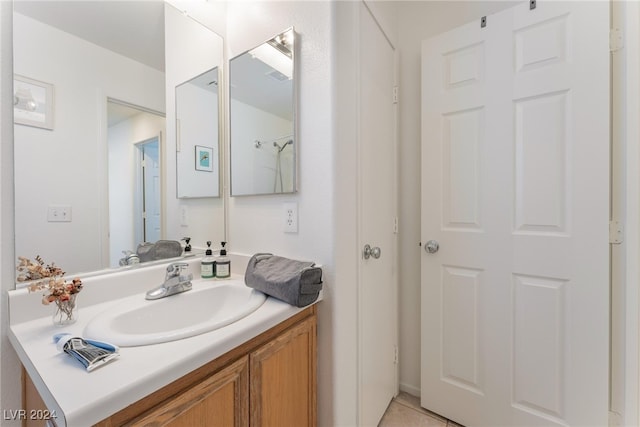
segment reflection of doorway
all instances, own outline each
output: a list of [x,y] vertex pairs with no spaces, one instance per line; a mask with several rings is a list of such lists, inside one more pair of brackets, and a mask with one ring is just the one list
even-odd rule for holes
[[135,144],[136,148],[136,170],[138,175],[136,189],[134,196],[134,233],[137,242],[155,242],[160,239],[160,179],[159,138],[156,137],[150,140]]
[[[162,170],[161,163],[162,141],[161,136],[165,128],[165,118],[159,113],[108,98],[107,106],[108,128],[107,132],[108,150],[108,194],[109,216],[109,266],[117,267],[124,251],[135,251],[138,244],[144,241],[156,241],[162,238],[162,199],[161,178]],[[141,164],[143,157],[146,161],[147,177],[142,174]],[[142,214],[146,203],[146,219]]]

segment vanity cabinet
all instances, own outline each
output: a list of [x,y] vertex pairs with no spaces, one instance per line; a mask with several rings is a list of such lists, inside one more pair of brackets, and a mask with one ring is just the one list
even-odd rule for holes
[[246,393],[249,384],[248,357],[245,356],[210,377],[152,409],[145,414],[128,425],[133,427],[154,426],[190,427],[197,426],[223,427],[228,426],[248,426],[248,400]]
[[258,336],[100,422],[96,426],[100,427],[127,426],[213,426],[235,427],[248,426],[309,427],[316,426],[316,307],[311,306]]
[[293,327],[251,353],[249,358],[250,364],[250,426],[316,426],[316,334],[315,315]]

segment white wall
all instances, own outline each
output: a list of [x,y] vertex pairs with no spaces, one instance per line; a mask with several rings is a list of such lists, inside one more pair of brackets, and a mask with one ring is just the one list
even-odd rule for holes
[[123,256],[122,250],[136,251],[137,245],[143,241],[136,238],[134,223],[135,204],[134,203],[137,186],[136,160],[137,150],[135,144],[155,138],[165,133],[165,121],[164,117],[144,112],[142,112],[113,126],[108,129],[108,138],[109,216],[110,230],[118,230],[118,233],[110,233],[110,267],[119,267],[119,261]]
[[506,8],[515,2],[501,1],[486,2],[482,1],[403,1],[398,4],[400,67],[400,178],[399,259],[400,287],[400,388],[415,395],[420,395],[420,267],[422,252],[419,244],[421,237],[419,201],[421,197],[420,179],[421,175],[420,155],[421,151],[421,101],[420,97],[421,77],[421,41],[429,37]]
[[[272,250],[284,256],[312,259],[330,266],[331,255],[332,191],[332,160],[333,146],[330,101],[331,84],[330,4],[322,1],[298,2],[248,2],[228,3],[227,44],[228,56],[233,57],[259,44],[291,26],[295,26],[301,46],[300,59],[298,105],[299,146],[299,191],[296,195],[241,197],[232,197],[229,203],[229,245],[232,251],[251,254],[263,250]],[[282,232],[282,203],[289,200],[299,202],[299,232],[294,234]]]
[[[164,111],[164,74],[151,68],[22,15],[15,14],[14,43],[14,70],[18,74],[54,85],[54,130],[19,125],[15,127],[15,157],[16,211],[21,213],[16,218],[16,253],[29,257],[40,255],[47,261],[54,261],[68,272],[92,271],[105,267],[103,260],[108,259],[108,253],[103,253],[106,244],[107,150],[102,129],[106,115],[106,98],[110,97],[157,111]],[[47,207],[56,204],[72,206],[72,222],[47,223]]]
[[[185,16],[177,9],[169,5],[165,5],[165,20],[166,104],[167,128],[165,150],[162,154],[165,177],[164,185],[166,197],[166,207],[163,213],[166,223],[167,239],[178,240],[186,236],[192,237],[191,244],[195,247],[204,248],[208,240],[215,242],[225,240],[224,209],[224,198],[177,199],[176,179],[170,178],[176,176],[176,126],[175,87],[196,76],[220,64],[223,59],[223,39],[211,29],[216,27],[205,27],[209,21],[218,26],[220,15],[224,15],[224,6],[216,2],[199,3],[193,2],[171,2],[180,4],[181,10],[186,10],[193,19]],[[186,210],[187,226],[182,225],[181,214]]]
[[[12,2],[0,2],[0,98],[2,102],[0,106],[0,257],[0,359],[0,408],[7,409],[19,409],[21,405],[21,394],[20,371],[17,357],[7,337],[7,333],[9,322],[8,298],[7,291],[14,288],[14,244],[13,233],[14,207],[13,198],[14,194],[13,181],[13,116],[11,99],[13,95],[12,20]],[[2,426],[19,426],[21,422],[2,421]]]
[[[332,41],[332,1],[280,2],[249,1],[227,3],[227,55],[231,58],[262,43],[293,25],[300,41],[299,61],[298,128],[297,148],[299,165],[299,193],[292,195],[231,197],[228,209],[228,238],[230,251],[248,254],[263,251],[270,251],[282,256],[311,260],[324,265],[324,277],[325,301],[319,305],[318,346],[318,379],[319,425],[341,425],[333,413],[332,402],[348,399],[350,391],[332,368],[335,350],[333,342],[335,336],[342,334],[343,326],[338,324],[341,315],[334,313],[333,302],[340,297],[341,290],[334,286],[334,205],[333,198],[335,141],[333,132],[332,95],[333,46]],[[282,203],[288,201],[297,201],[299,210],[299,232],[292,234],[282,232],[283,218]],[[336,354],[336,358],[351,358],[349,353]]]

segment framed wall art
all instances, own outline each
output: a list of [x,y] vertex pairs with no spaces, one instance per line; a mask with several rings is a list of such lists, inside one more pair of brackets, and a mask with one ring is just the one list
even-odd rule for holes
[[54,96],[54,88],[52,84],[39,81],[18,75],[14,75],[14,123],[46,129],[53,130]]
[[196,145],[195,148],[195,170],[202,171],[213,172],[213,148],[209,147]]

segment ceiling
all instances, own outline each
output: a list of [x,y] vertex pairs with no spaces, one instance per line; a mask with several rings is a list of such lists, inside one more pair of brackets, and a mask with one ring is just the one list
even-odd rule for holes
[[250,53],[245,53],[232,59],[230,63],[230,97],[237,100],[276,115],[286,120],[293,120],[293,81],[288,79],[281,80],[273,77],[274,69],[257,59],[252,57]]
[[164,54],[164,2],[160,0],[60,0],[14,0],[15,11],[100,46],[164,72],[165,63]]

